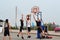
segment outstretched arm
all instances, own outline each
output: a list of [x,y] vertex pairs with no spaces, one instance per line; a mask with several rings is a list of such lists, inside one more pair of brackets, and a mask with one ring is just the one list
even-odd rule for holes
[[34,14],[33,16],[34,20],[36,21]]

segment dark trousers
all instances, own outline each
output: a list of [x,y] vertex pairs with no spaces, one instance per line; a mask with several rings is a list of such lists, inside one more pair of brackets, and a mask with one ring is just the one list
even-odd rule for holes
[[41,37],[40,35],[42,31],[41,26],[41,22],[36,21],[37,27],[37,38],[41,38]]

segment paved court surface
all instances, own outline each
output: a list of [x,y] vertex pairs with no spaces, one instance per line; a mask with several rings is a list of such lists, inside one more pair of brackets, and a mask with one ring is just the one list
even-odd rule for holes
[[[54,37],[51,39],[38,39],[36,38],[36,34],[31,34],[31,38],[27,38],[27,34],[24,34],[24,40],[60,40],[60,37],[56,36],[52,36]],[[22,40],[20,35],[18,38],[17,35],[16,37],[17,33],[11,33],[12,37],[12,40]],[[0,40],[2,40],[3,37],[3,33],[0,33]],[[7,39],[8,40],[8,37],[6,37]]]

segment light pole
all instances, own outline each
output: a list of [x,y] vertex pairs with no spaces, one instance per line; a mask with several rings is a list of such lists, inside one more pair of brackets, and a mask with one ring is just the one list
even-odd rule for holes
[[15,25],[17,29],[17,7],[16,5],[15,12]]

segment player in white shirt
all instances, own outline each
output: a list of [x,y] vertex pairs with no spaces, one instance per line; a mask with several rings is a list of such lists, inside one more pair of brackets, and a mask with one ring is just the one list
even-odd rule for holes
[[26,24],[28,32],[28,38],[32,37],[30,35],[31,28],[31,24],[30,15],[27,15],[26,18]]
[[5,20],[4,29],[4,35],[3,40],[6,40],[6,36],[9,36],[9,40],[12,40],[11,37],[9,29],[11,28],[10,23],[9,25],[9,20],[7,19]]

